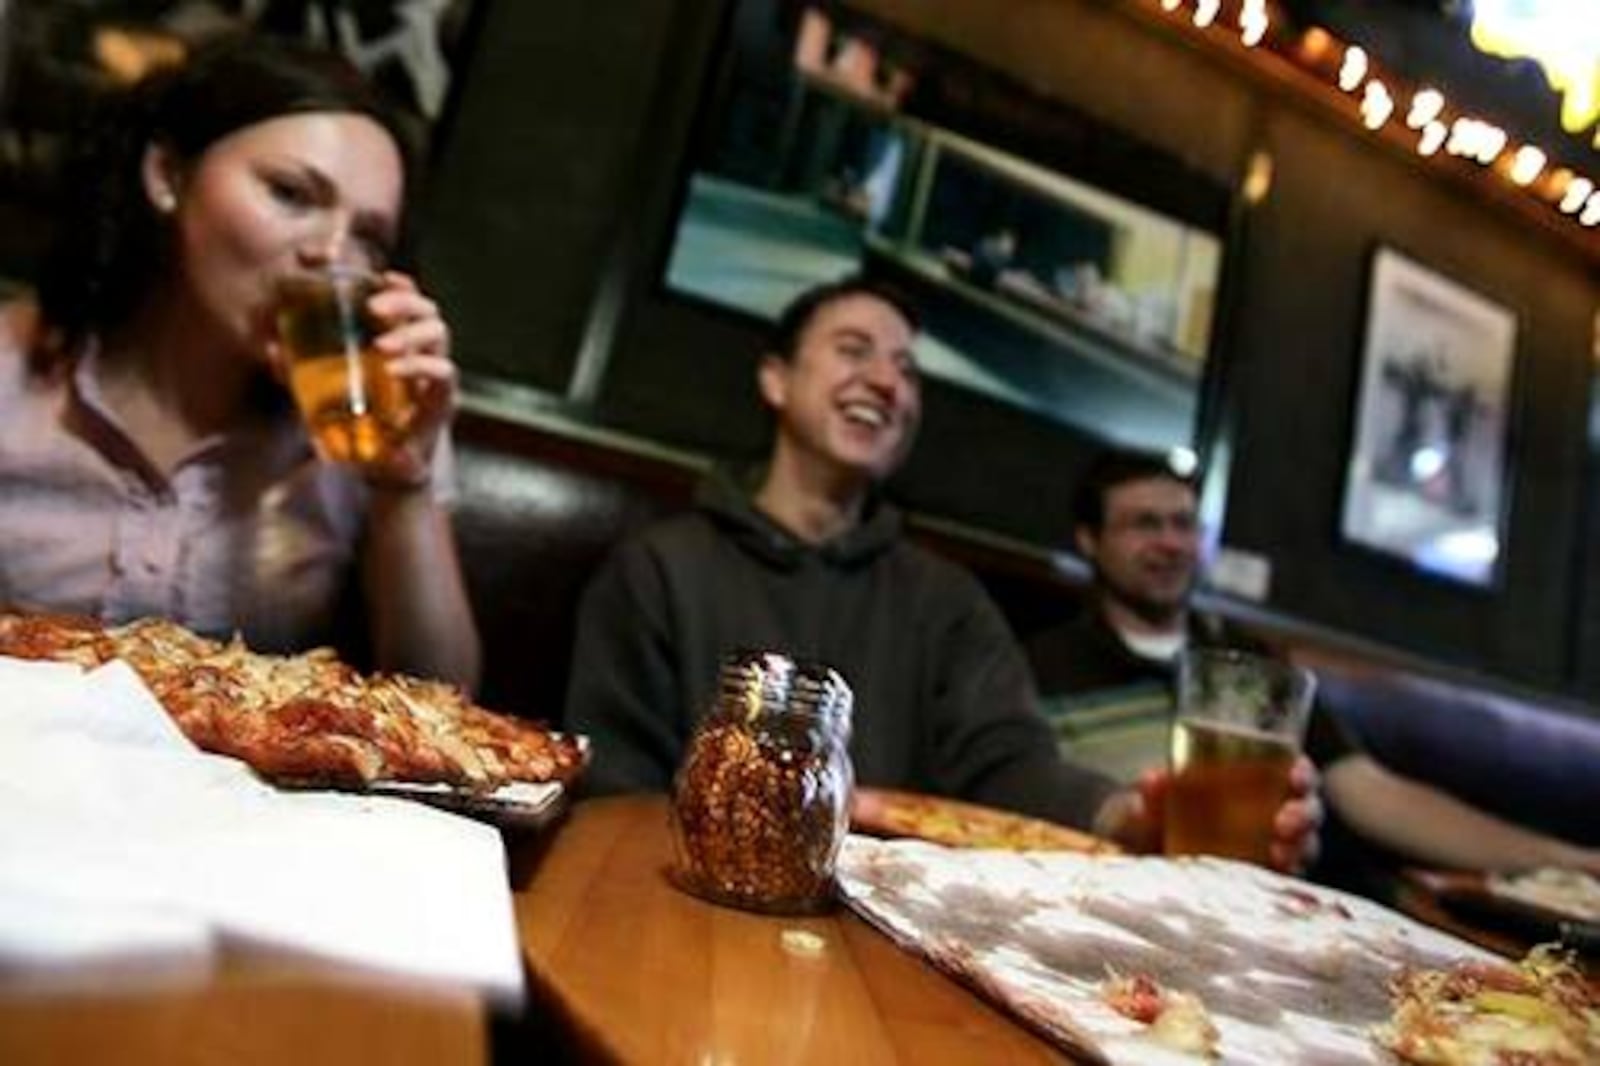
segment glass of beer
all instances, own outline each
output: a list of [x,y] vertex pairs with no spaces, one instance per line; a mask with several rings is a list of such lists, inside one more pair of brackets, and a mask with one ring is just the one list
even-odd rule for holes
[[290,389],[319,455],[325,460],[367,466],[382,462],[403,438],[414,410],[407,386],[388,371],[386,356],[371,343],[383,327],[367,310],[368,301],[382,286],[376,275],[348,267],[334,266],[287,276],[277,285],[276,330],[285,351]]
[[1255,654],[1225,649],[1189,649],[1179,659],[1178,700],[1170,743],[1172,778],[1164,819],[1164,851],[1168,854],[1204,854],[1239,859],[1264,865],[1269,862],[1274,816],[1288,795],[1290,771],[1301,749],[1315,689],[1314,676],[1307,670]]

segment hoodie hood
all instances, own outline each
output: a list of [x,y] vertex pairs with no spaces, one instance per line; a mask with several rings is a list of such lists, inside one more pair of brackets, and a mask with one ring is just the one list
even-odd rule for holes
[[699,485],[695,503],[742,548],[772,565],[786,569],[797,568],[810,556],[834,567],[849,568],[865,564],[893,546],[898,539],[902,525],[901,513],[873,492],[864,503],[862,519],[847,531],[817,546],[803,541],[757,508],[753,502],[754,490],[761,483],[764,467],[750,470],[716,469]]

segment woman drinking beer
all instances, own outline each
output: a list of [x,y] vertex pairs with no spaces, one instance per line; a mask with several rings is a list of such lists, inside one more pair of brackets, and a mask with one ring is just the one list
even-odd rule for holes
[[[447,429],[457,394],[449,331],[435,304],[393,262],[401,241],[410,167],[403,128],[353,69],[335,57],[293,45],[252,40],[212,46],[173,71],[148,77],[93,121],[65,173],[60,224],[35,297],[0,309],[0,604],[91,614],[113,623],[156,614],[216,636],[238,631],[259,650],[293,650],[326,640],[343,589],[358,582],[376,666],[474,684],[480,655],[444,505],[450,495]],[[274,324],[286,280],[335,265],[374,280],[360,311],[374,324],[370,344],[404,401],[383,445],[339,463],[318,457],[286,391],[285,353]]]

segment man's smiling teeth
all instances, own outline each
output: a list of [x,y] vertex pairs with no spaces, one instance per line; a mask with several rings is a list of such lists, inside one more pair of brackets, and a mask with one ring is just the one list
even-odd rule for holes
[[879,408],[865,404],[854,403],[843,406],[843,412],[849,420],[876,428],[880,428],[886,425],[888,421],[887,413]]

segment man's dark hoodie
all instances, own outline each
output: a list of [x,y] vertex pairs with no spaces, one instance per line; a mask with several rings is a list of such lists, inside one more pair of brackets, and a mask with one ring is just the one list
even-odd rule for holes
[[970,574],[906,541],[898,511],[874,500],[855,527],[822,545],[807,545],[760,512],[730,480],[717,476],[703,485],[695,510],[660,523],[620,546],[587,590],[581,609],[565,722],[592,739],[591,791],[666,791],[696,721],[709,709],[723,655],[738,649],[774,650],[832,665],[848,680],[855,694],[851,751],[859,784],[918,790],[986,803],[1079,826],[1086,825],[1113,786],[1109,779],[1058,759],[1053,733],[1038,713],[1025,661],[1000,613]]

